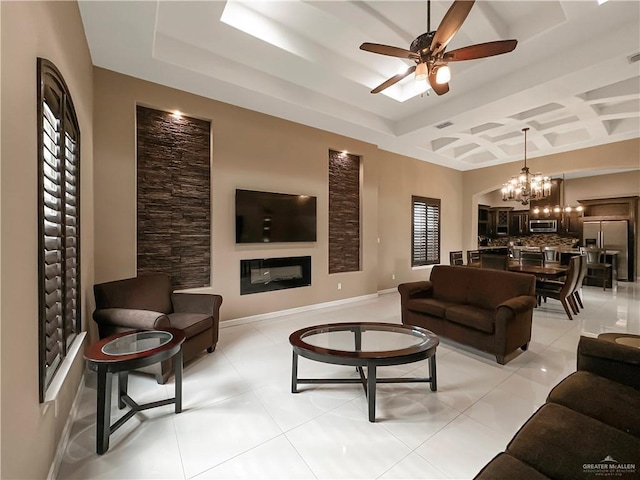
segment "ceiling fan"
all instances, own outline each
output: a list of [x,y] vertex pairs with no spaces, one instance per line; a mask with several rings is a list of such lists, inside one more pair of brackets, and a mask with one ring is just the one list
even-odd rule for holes
[[460,28],[471,10],[475,0],[455,0],[445,15],[436,31],[431,31],[430,24],[430,0],[427,1],[427,32],[414,39],[408,50],[402,48],[372,43],[364,43],[360,46],[361,50],[394,57],[409,59],[415,61],[416,65],[410,67],[405,71],[390,78],[372,90],[371,93],[376,94],[389,87],[415,72],[417,81],[428,82],[437,95],[443,95],[449,91],[450,72],[448,62],[478,59],[506,53],[513,51],[518,43],[516,39],[496,41],[466,46],[449,52],[445,52],[446,47]]

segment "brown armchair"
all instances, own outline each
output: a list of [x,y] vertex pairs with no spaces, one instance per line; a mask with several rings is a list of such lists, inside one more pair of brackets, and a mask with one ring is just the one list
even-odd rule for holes
[[[185,363],[205,349],[210,353],[214,351],[218,340],[219,322],[219,312],[222,301],[221,295],[204,294],[174,293],[168,276],[163,274],[154,274],[93,285],[96,304],[96,309],[92,315],[98,326],[100,339],[123,331],[160,329],[171,327],[183,330],[187,336],[183,348],[183,356]],[[155,375],[158,383],[165,383],[172,370],[172,361],[168,360],[141,370]]]

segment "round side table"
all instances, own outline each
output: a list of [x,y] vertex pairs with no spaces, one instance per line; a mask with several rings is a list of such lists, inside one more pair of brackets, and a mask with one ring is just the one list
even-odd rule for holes
[[[184,331],[169,328],[165,330],[137,331],[123,332],[103,339],[87,347],[84,355],[90,370],[96,371],[98,376],[97,399],[96,451],[100,456],[109,449],[109,436],[139,411],[170,404],[175,404],[175,413],[180,413],[182,409],[182,374],[183,364],[182,345],[185,340]],[[127,395],[128,371],[148,366],[174,357],[175,391],[174,398],[139,405]],[[128,405],[131,409],[112,425],[110,423],[112,377],[114,373],[118,373],[118,405],[121,410]]]

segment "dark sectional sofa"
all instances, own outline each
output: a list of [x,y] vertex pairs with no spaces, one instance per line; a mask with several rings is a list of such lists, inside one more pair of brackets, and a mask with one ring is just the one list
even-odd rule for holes
[[495,355],[498,363],[503,364],[511,360],[519,348],[526,350],[531,337],[532,317],[535,304],[535,277],[531,275],[486,269],[456,266],[437,265],[432,268],[430,280],[399,284],[398,289],[401,296],[402,320],[404,324],[421,326],[441,336]]
[[581,337],[578,346],[577,371],[560,382],[550,393],[545,404],[523,425],[508,445],[505,452],[500,453],[480,471],[475,480],[525,480],[554,479],[563,480],[593,478],[629,480],[640,478],[640,348],[617,344],[616,338],[632,336],[621,334],[604,334],[596,338]]

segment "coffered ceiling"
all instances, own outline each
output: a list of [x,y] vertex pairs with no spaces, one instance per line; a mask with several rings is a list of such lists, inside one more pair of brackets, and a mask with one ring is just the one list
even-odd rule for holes
[[[375,144],[384,149],[464,171],[519,160],[523,153],[523,127],[529,127],[527,153],[532,157],[640,137],[640,61],[640,23],[640,1],[610,0],[600,6],[596,0],[477,1],[447,50],[477,43],[514,38],[519,42],[514,52],[485,59],[451,63],[450,92],[440,97],[431,92],[417,95],[411,76],[378,95],[369,94],[371,89],[413,63],[359,50],[360,43],[371,42],[407,48],[414,38],[427,31],[426,1],[277,1],[229,0],[225,1],[80,1],[80,9],[94,65]],[[435,30],[453,1],[434,0],[431,5],[431,30]]]

